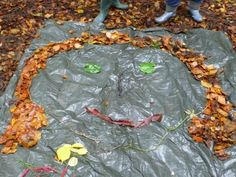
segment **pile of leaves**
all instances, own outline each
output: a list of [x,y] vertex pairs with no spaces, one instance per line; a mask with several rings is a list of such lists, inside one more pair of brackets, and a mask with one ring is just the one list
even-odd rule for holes
[[[42,107],[32,102],[29,90],[32,83],[32,79],[37,75],[39,69],[45,69],[48,58],[49,58],[61,52],[68,51],[72,49],[78,49],[83,48],[83,43],[103,45],[120,44],[125,44],[129,43],[135,46],[143,48],[156,46],[157,43],[161,50],[163,50],[175,56],[187,66],[195,78],[201,82],[202,86],[207,89],[206,96],[207,102],[203,112],[203,118],[197,117],[198,116],[192,117],[188,130],[194,141],[199,142],[203,142],[208,146],[212,141],[214,148],[214,153],[221,159],[228,158],[228,154],[225,151],[226,148],[236,143],[236,123],[230,118],[233,106],[228,99],[217,79],[218,70],[212,65],[206,65],[204,62],[207,58],[201,54],[199,54],[190,49],[182,42],[177,40],[173,40],[170,36],[158,37],[136,37],[132,38],[127,35],[116,31],[112,32],[103,31],[103,32],[97,35],[91,35],[88,33],[82,33],[80,38],[71,38],[63,42],[57,43],[50,43],[43,47],[36,50],[26,61],[15,90],[16,102],[11,110],[12,114],[12,118],[4,133],[0,137],[0,144],[5,144],[1,152],[9,154],[16,152],[18,144],[28,148],[34,146],[40,139],[40,134],[39,129],[47,124],[46,116]],[[103,115],[95,109],[87,108],[87,112],[92,113],[102,119],[110,123],[116,123],[110,117]],[[152,118],[146,119],[150,122],[153,121]],[[129,125],[136,126],[129,122]]]
[[[20,59],[25,50],[31,42],[31,40],[38,37],[36,33],[38,29],[42,27],[45,19],[55,19],[59,24],[70,20],[82,22],[91,22],[96,17],[99,12],[99,4],[100,0],[47,0],[13,0],[1,0],[0,3],[0,93],[5,90],[6,87],[17,66]],[[164,11],[164,0],[123,0],[121,1],[129,4],[129,9],[125,11],[112,8],[109,12],[109,16],[105,21],[106,28],[120,28],[129,26],[133,26],[139,29],[159,26],[162,27],[166,27],[171,31],[176,33],[185,31],[194,28],[204,28],[219,31],[224,31],[230,38],[233,44],[234,48],[236,48],[236,10],[235,12],[236,4],[234,0],[219,0],[213,1],[209,0],[205,0],[202,5],[201,11],[206,18],[204,22],[200,23],[194,22],[190,17],[186,9],[186,5],[187,1],[182,2],[176,17],[171,20],[171,21],[161,25],[155,24],[154,17],[161,15]]]

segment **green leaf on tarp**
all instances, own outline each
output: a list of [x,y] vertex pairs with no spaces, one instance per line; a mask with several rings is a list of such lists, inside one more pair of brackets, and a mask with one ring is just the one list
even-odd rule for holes
[[144,62],[140,64],[139,63],[139,68],[143,73],[147,74],[151,74],[155,72],[155,70],[156,64],[151,62]]
[[101,71],[101,66],[100,66],[96,64],[93,64],[89,63],[85,65],[84,68],[85,72],[94,74],[102,72]]

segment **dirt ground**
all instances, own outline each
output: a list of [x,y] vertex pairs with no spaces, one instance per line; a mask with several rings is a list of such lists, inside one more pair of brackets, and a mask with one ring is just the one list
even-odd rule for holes
[[[0,3],[0,95],[4,91],[18,64],[24,51],[29,45],[33,39],[38,37],[37,30],[43,26],[46,19],[55,19],[58,24],[71,20],[81,22],[91,22],[99,12],[99,0],[46,0],[1,0]],[[163,0],[122,0],[130,5],[127,11],[118,10],[113,8],[110,10],[108,18],[105,20],[105,24],[108,29],[121,28],[128,26],[133,26],[139,29],[154,27],[159,26],[167,28],[175,33],[184,32],[193,28],[202,28],[219,31],[224,31],[228,36],[232,42],[234,49],[236,49],[236,4],[235,0],[205,0],[202,5],[201,11],[204,16],[204,21],[201,23],[194,22],[190,17],[186,9],[187,0],[182,1],[181,5],[178,9],[177,16],[165,24],[159,25],[155,23],[154,18],[163,13],[165,5]]]

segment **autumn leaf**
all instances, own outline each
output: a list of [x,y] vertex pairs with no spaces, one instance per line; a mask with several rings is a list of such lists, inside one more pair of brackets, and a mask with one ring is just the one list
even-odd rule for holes
[[212,84],[206,81],[202,80],[201,79],[201,84],[203,87],[210,88],[212,87]]
[[75,11],[79,14],[83,14],[84,12],[84,10],[82,9],[78,9]]
[[74,46],[76,49],[80,49],[84,47],[79,43],[75,43]]
[[72,144],[71,147],[74,148],[83,148],[85,146],[83,144],[79,143],[74,143],[76,144]]
[[139,66],[140,70],[144,73],[147,74],[151,74],[155,72],[156,68],[155,69],[156,65],[157,64],[150,62],[143,62],[145,63],[140,63]]
[[66,144],[61,147],[56,151],[57,157],[58,160],[62,162],[62,163],[70,158],[71,154],[71,145],[67,144]]
[[96,74],[101,72],[101,66],[100,66],[96,64],[93,64],[89,63],[84,66],[84,70],[88,73]]
[[72,148],[71,151],[77,153],[79,155],[86,155],[88,152],[86,148],[82,148],[76,149],[78,148]]
[[193,140],[199,143],[202,142],[203,142],[203,138],[201,137],[193,136]]
[[53,45],[53,50],[56,52],[60,50],[60,45],[55,45],[54,47]]
[[76,166],[78,163],[78,158],[74,157],[71,157],[69,161],[68,160],[68,165],[72,167]]

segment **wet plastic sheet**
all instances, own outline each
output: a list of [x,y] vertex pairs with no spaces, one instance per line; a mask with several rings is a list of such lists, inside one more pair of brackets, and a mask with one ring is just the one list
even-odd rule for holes
[[[87,45],[82,49],[58,54],[47,61],[47,68],[43,70],[34,78],[31,90],[32,100],[44,107],[50,124],[42,130],[42,138],[36,146],[30,149],[21,148],[13,155],[0,155],[0,177],[14,177],[19,176],[23,169],[19,162],[21,160],[37,166],[48,165],[62,169],[62,165],[55,161],[53,152],[47,147],[48,145],[55,149],[61,144],[66,143],[82,142],[87,148],[90,154],[86,157],[81,157],[76,168],[70,168],[68,175],[75,174],[82,177],[165,177],[175,176],[180,177],[236,177],[236,145],[229,150],[231,158],[225,161],[219,161],[205,145],[193,142],[187,132],[187,124],[185,124],[176,131],[167,135],[163,142],[157,146],[165,134],[164,126],[174,126],[185,117],[184,110],[193,109],[197,112],[202,110],[205,102],[204,91],[199,82],[194,79],[184,64],[176,58],[165,52],[154,48],[148,48],[140,49],[127,44],[106,46]],[[224,68],[224,71],[219,77],[224,88],[232,102],[236,103],[236,55],[227,37],[221,32],[216,32],[200,29],[196,29],[185,34],[171,35],[184,41],[188,46],[205,55],[209,58],[207,62],[220,68]],[[59,26],[53,22],[47,22],[45,27],[39,31],[41,37],[33,41],[31,45],[26,51],[17,71],[11,80],[7,89],[0,99],[0,110],[1,126],[0,131],[3,132],[10,118],[9,109],[16,83],[24,61],[34,50],[50,42],[56,42],[80,35],[83,30],[94,33],[100,31],[92,25],[77,24],[69,22]],[[163,113],[163,119],[161,123],[152,123],[148,126],[138,129],[133,129],[109,124],[85,112],[84,106],[93,107],[116,119],[129,118],[135,121],[139,121],[146,117],[156,113]],[[140,32],[130,29],[121,30],[133,35],[160,35],[171,34],[163,29],[152,29]],[[138,67],[141,62],[154,62],[157,66],[154,74],[143,74]],[[89,74],[82,69],[86,63],[94,63],[102,66],[102,72],[98,74]],[[120,148],[129,144],[144,149],[156,149],[149,152]],[[75,34],[69,34],[68,30],[76,30]],[[82,132],[92,139],[81,136]],[[99,142],[93,141],[94,137]]]

